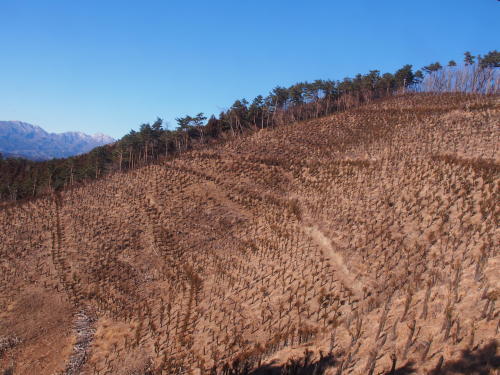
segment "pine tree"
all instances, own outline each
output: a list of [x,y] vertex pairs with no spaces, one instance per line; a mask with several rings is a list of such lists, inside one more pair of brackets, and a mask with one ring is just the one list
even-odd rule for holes
[[394,78],[395,76],[396,86],[399,87],[408,87],[415,83],[415,76],[412,70],[412,65],[408,64],[406,65],[405,65],[395,73]]
[[493,50],[493,51],[488,52],[485,56],[480,59],[480,64],[481,68],[491,67],[494,68],[499,68],[500,66],[500,54],[497,50]]
[[437,71],[441,70],[442,68],[441,64],[438,62],[434,62],[436,63],[429,64],[429,65],[422,68],[422,70],[428,74],[430,74]]
[[464,59],[465,65],[473,65],[475,61],[475,56],[474,56],[468,51],[464,53]]

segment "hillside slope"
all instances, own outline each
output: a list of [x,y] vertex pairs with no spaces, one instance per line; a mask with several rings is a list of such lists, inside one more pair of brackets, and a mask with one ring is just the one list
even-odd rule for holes
[[[113,176],[61,194],[0,211],[0,369],[12,368],[15,374],[148,374],[211,374],[278,373],[285,364],[287,373],[382,374],[473,373],[498,367],[500,268],[498,221],[500,98],[458,95],[406,95],[368,105],[321,119],[270,129],[209,149],[184,154],[175,160]],[[302,372],[294,372],[293,358],[301,358]]]
[[88,135],[80,132],[68,132],[56,134],[47,132],[38,126],[18,121],[0,121],[0,153],[8,157],[21,157],[33,160],[45,160],[72,156],[88,152],[94,148],[100,146],[114,142],[114,139],[103,134]]

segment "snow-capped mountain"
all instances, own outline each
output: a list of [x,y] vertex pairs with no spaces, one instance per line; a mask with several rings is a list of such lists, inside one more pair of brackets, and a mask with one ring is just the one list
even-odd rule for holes
[[66,157],[85,153],[98,146],[101,146],[115,141],[114,139],[104,134],[100,133],[93,135],[89,135],[79,132],[68,132],[56,134],[47,132],[41,127],[18,121],[0,121],[0,152],[5,157],[11,156],[16,157],[22,157],[34,160],[43,160]]

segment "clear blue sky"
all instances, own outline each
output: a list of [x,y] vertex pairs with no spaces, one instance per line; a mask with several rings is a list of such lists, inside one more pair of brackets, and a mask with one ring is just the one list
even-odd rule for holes
[[49,0],[0,0],[0,120],[20,120],[36,124],[52,132],[75,130],[91,133],[102,132],[118,137],[145,122],[153,122],[158,115],[175,127],[175,116],[200,113],[218,113],[239,98],[251,99],[259,94],[267,94],[274,86],[321,78],[340,79],[373,69],[391,72],[409,62],[417,68],[435,61],[462,60],[463,51],[469,50],[474,54],[500,48],[500,4],[497,0],[345,1],[321,0],[302,1],[244,0],[205,1]]

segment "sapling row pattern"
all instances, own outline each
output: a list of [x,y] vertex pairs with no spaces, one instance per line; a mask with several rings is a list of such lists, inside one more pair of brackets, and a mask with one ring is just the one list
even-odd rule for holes
[[185,153],[166,162],[115,174],[80,187],[0,210],[0,369],[13,368],[15,374],[250,374],[265,365],[279,364],[282,373],[299,374],[304,369],[326,374],[383,374],[407,367],[420,374],[455,368],[464,349],[474,354],[499,338],[499,277],[498,232],[500,108],[497,96],[454,94],[408,94],[375,102],[327,117],[259,131],[244,138]]

